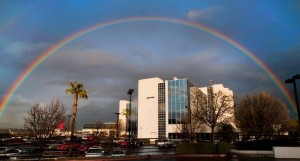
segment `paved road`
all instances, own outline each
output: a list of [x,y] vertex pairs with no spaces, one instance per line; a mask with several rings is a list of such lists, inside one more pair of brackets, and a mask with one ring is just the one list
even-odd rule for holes
[[131,148],[130,155],[143,156],[151,156],[162,155],[175,154],[175,148],[171,148],[161,149],[156,146],[152,145],[154,146],[142,146],[138,148],[132,149]]

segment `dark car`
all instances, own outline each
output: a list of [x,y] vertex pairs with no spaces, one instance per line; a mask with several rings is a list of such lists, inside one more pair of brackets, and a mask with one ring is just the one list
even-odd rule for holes
[[112,157],[121,157],[126,156],[126,154],[124,150],[113,150],[113,152],[111,154]]
[[14,148],[8,149],[2,154],[0,155],[2,156],[6,156],[7,158],[16,160],[17,159],[22,159],[31,158],[40,157],[43,151],[42,150],[42,149],[35,147],[20,147],[18,148]]

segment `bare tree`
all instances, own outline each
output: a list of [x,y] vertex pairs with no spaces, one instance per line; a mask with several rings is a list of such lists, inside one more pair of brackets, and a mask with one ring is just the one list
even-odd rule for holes
[[191,112],[191,113],[183,117],[181,121],[181,124],[178,124],[174,127],[176,128],[175,131],[180,134],[183,142],[192,142],[195,140],[197,132],[198,133],[199,133],[205,129],[202,122],[198,120],[197,121],[197,117],[195,117],[195,113]]
[[175,131],[181,135],[182,141],[187,142],[185,141],[193,142],[196,137],[197,133],[199,133],[205,130],[205,128],[204,123],[200,120],[198,116],[200,110],[198,109],[201,104],[201,103],[206,102],[206,95],[205,95],[196,87],[190,87],[190,96],[189,101],[185,101],[186,107],[186,112],[182,118],[180,122],[182,123],[175,126]]
[[115,137],[118,139],[120,137],[120,133],[123,128],[122,121],[117,119],[115,121],[115,125],[114,123],[115,127],[114,125],[115,133]]
[[98,121],[95,123],[95,127],[97,131],[97,135],[98,141],[99,141],[104,138],[105,138],[105,134],[104,136],[102,132],[101,134],[101,129],[104,129],[105,127],[105,125],[103,121]]
[[97,131],[97,137],[99,141],[102,140],[109,140],[115,138],[116,130],[116,123],[105,123],[102,121],[98,121],[95,123],[95,127]]
[[50,105],[42,105],[38,103],[34,104],[28,112],[28,117],[24,118],[25,124],[24,122],[24,127],[30,136],[33,136],[42,140],[53,136],[55,135],[55,131],[60,123],[65,120],[65,114],[66,112],[65,107],[59,99],[52,100],[52,101]]
[[235,110],[236,122],[238,126],[245,134],[249,135],[253,135],[257,138],[263,135],[270,135],[278,133],[285,129],[288,122],[288,108],[281,100],[273,98],[272,96],[264,92],[262,92],[257,95],[252,95],[254,96],[247,95],[242,99],[238,105]]
[[211,128],[211,132],[212,140],[213,144],[215,141],[215,128],[221,125],[221,124],[230,122],[233,120],[234,108],[234,97],[232,94],[223,92],[222,91],[218,91],[214,92],[212,87],[208,87],[208,98],[202,97],[201,96],[202,100],[198,102],[197,107],[196,109],[195,107],[195,117],[197,117],[197,119]]

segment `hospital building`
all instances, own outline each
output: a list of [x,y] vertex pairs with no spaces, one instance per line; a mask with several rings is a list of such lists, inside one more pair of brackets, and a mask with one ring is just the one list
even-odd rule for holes
[[[233,93],[230,89],[226,88],[221,84],[212,84],[208,87],[199,87],[187,78],[179,79],[175,77],[170,80],[163,80],[155,76],[154,78],[150,78],[138,80],[138,98],[131,102],[132,112],[131,119],[127,119],[132,121],[131,123],[132,135],[139,139],[149,138],[156,139],[165,139],[163,138],[177,139],[179,135],[176,127],[180,124],[184,117],[188,116],[191,110],[197,106],[196,104],[204,100],[203,98],[209,99],[210,95],[209,91],[211,88],[215,92],[220,91],[233,96]],[[209,140],[211,131],[209,127],[208,127],[197,136],[204,140]],[[129,107],[129,101],[121,100],[119,104],[119,111],[120,113]],[[120,122],[126,125],[126,117],[120,115]]]

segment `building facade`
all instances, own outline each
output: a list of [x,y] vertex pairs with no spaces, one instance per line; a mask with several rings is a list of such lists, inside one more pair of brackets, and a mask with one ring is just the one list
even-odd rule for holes
[[[143,79],[138,81],[138,122],[137,126],[138,134],[138,138],[158,138],[159,132],[159,126],[160,128],[160,132],[161,134],[163,130],[164,132],[165,125],[161,121],[164,121],[163,117],[165,116],[161,115],[160,116],[160,122],[159,121],[159,103],[161,107],[162,107],[164,97],[165,97],[162,92],[165,87],[164,85],[164,81],[161,79],[156,77],[156,78]],[[162,114],[163,112],[162,113],[163,108],[162,108],[160,108],[160,114]],[[160,89],[158,88],[160,83]],[[159,102],[158,100],[160,100],[160,103]]]
[[[163,80],[157,77],[153,77],[155,78],[142,79],[138,81],[138,88],[137,115],[137,122],[136,126],[137,134],[137,138],[141,139],[145,138],[150,139],[166,139],[164,138],[176,139],[180,136],[178,128],[184,121],[192,119],[191,112],[197,108],[199,104],[208,99],[209,90],[213,88],[215,92],[219,90],[225,91],[228,93],[233,94],[232,91],[220,84],[218,85],[213,85],[212,88],[204,87],[199,89],[193,82],[186,78],[182,79],[179,79],[175,77],[171,80]],[[124,103],[120,102],[119,110],[121,111],[124,107]],[[208,129],[203,133],[208,133],[210,132],[209,128],[205,128]],[[124,119],[120,117],[120,121]]]

